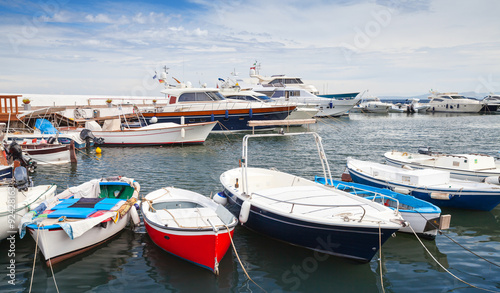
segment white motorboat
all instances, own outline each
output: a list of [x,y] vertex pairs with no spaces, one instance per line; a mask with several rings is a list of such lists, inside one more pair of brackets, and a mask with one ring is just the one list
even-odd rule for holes
[[474,181],[483,182],[488,178],[488,181],[499,183],[500,179],[500,163],[492,156],[477,154],[445,154],[430,151],[430,148],[419,148],[418,153],[412,153],[397,151],[391,151],[384,154],[387,164],[400,167],[405,165],[417,169],[429,168],[451,172],[450,173],[451,178]]
[[482,101],[479,101],[465,98],[464,96],[457,93],[443,93],[431,92],[430,100],[429,105],[430,106],[429,111],[436,112],[459,113],[477,113],[482,109],[484,105]]
[[491,94],[487,96],[481,101],[484,103],[483,109],[482,107],[481,111],[486,112],[494,112],[499,110],[500,108],[500,95],[495,94]]
[[245,227],[278,240],[324,253],[353,259],[365,262],[370,261],[380,247],[379,243],[384,243],[393,233],[401,228],[404,222],[399,212],[361,197],[323,185],[301,177],[271,169],[248,167],[248,138],[265,137],[284,137],[295,135],[312,135],[316,142],[323,170],[323,176],[331,179],[330,169],[321,142],[321,138],[315,133],[301,133],[248,135],[243,138],[241,167],[226,171],[219,177],[224,189],[223,194],[227,199],[230,211],[239,216],[240,222]]
[[388,113],[391,108],[392,110],[392,104],[390,103],[382,102],[379,98],[375,97],[370,97],[362,100],[361,101],[353,110],[356,112],[371,113]]
[[101,138],[103,140],[98,144],[114,146],[147,146],[158,145],[181,144],[203,144],[214,127],[216,122],[208,122],[184,124],[184,123],[179,124],[171,122],[158,123],[140,127],[129,127],[127,123],[121,123],[121,119],[105,120],[102,127],[94,121],[86,122],[85,129],[89,129],[95,137]]
[[357,183],[383,188],[388,188],[399,193],[409,194],[421,199],[432,203],[441,207],[447,207],[467,209],[489,211],[496,207],[500,202],[500,185],[469,181],[450,178],[450,172],[433,169],[415,169],[406,166],[402,168],[379,163],[357,160],[348,157],[347,164],[347,170],[353,181]]

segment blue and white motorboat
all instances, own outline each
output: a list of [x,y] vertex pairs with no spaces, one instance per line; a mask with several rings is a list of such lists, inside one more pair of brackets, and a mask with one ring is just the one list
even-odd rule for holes
[[239,216],[240,223],[249,229],[284,242],[327,254],[353,259],[364,262],[370,261],[382,244],[405,224],[401,214],[389,208],[367,199],[290,174],[271,169],[248,167],[248,142],[249,138],[282,136],[282,140],[293,135],[314,135],[325,178],[331,179],[330,169],[318,134],[311,132],[300,133],[246,135],[243,140],[241,167],[229,170],[220,175],[220,180],[224,188],[223,194],[227,199],[228,209],[234,214]]
[[500,184],[500,161],[491,156],[480,154],[446,154],[431,151],[430,147],[420,147],[416,153],[396,151],[386,152],[384,155],[387,164],[400,167],[404,165],[417,169],[429,168],[446,171],[450,172],[450,176],[453,178],[472,181],[484,182]]
[[496,207],[500,202],[500,186],[488,183],[474,182],[450,178],[450,172],[432,169],[416,169],[406,166],[401,168],[373,162],[364,161],[348,158],[347,161],[347,170],[354,182],[382,188],[388,188],[400,193],[409,194],[421,199],[432,203],[441,207],[447,207],[467,209],[489,211]]
[[[340,190],[366,198],[400,212],[406,222],[410,224],[413,230],[408,226],[400,228],[399,232],[412,233],[415,231],[418,235],[426,238],[433,239],[436,237],[438,230],[447,228],[450,217],[448,214],[441,223],[441,209],[435,205],[406,194],[398,193],[388,189],[375,187],[351,182],[347,182],[336,180],[328,180],[328,184]],[[316,176],[315,181],[325,185],[325,177]]]

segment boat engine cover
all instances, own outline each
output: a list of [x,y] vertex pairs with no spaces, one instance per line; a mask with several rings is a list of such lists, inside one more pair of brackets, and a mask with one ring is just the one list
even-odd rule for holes
[[20,166],[14,169],[14,186],[19,190],[27,190],[30,182],[26,167]]

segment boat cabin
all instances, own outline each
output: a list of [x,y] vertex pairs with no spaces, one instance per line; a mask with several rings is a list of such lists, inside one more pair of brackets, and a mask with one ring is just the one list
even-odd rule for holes
[[494,157],[484,155],[474,154],[462,154],[458,155],[443,155],[435,157],[435,165],[446,168],[467,170],[472,171],[478,171],[485,170],[496,169],[496,166]]

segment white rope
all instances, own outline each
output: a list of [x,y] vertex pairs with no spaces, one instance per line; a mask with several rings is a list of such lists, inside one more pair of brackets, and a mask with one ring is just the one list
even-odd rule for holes
[[[57,287],[57,282],[56,282],[54,273],[51,261],[51,258],[48,259],[48,260],[50,268],[52,273],[52,277],[55,285],[56,291],[59,293],[58,286]],[[42,237],[45,242],[46,240],[45,233],[42,233]],[[45,248],[48,255],[48,246],[45,247]]]
[[36,261],[37,252],[38,244],[38,239],[39,231],[37,228],[37,236],[35,242],[36,240],[35,252],[33,264],[33,266],[31,278],[29,292],[31,292],[33,280],[35,267]]
[[381,226],[379,221],[379,258],[380,276],[380,280],[382,291],[383,292],[385,293],[385,290],[383,280],[382,260],[382,251],[381,234]]
[[478,287],[463,280],[452,273],[447,269],[434,257],[423,243],[414,230],[410,224],[408,224],[408,225],[414,234],[415,236],[426,251],[437,264],[445,271],[459,281],[472,287],[477,289],[489,292],[500,292],[500,291],[496,291]]

